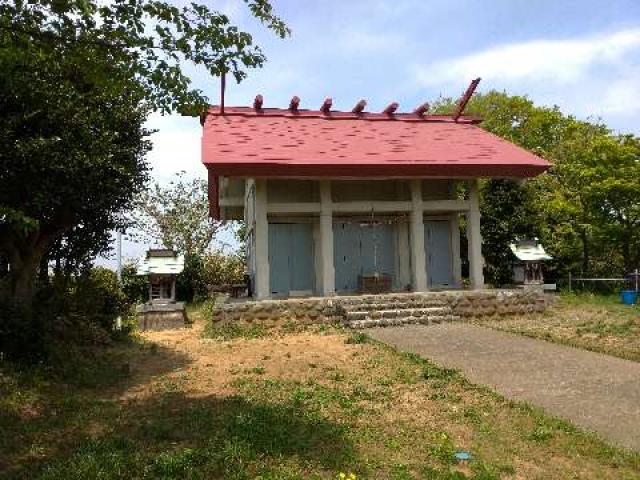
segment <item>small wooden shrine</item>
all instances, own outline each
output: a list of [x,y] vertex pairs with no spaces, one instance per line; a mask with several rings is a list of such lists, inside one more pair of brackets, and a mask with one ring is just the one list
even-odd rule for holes
[[176,301],[176,276],[184,270],[184,257],[176,254],[172,249],[150,249],[140,260],[137,270],[138,275],[149,276],[149,300],[143,305],[138,306],[137,311],[139,319],[139,326],[141,330],[159,330],[184,326],[186,317],[184,303]]
[[513,261],[512,265],[513,275],[513,282],[518,285],[529,286],[544,286],[544,281],[543,266],[544,262],[553,259],[545,251],[543,247],[536,238],[530,239],[518,240],[509,246],[513,254]]

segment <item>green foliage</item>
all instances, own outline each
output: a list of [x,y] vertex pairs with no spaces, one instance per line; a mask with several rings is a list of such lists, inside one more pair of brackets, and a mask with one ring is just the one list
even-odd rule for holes
[[205,285],[227,285],[244,283],[245,264],[244,259],[240,253],[226,253],[219,251],[213,251],[203,256],[204,278]]
[[218,250],[201,255],[187,256],[185,260],[185,267],[183,271],[177,278],[177,295],[180,300],[189,301],[198,301],[206,299],[209,295],[209,287],[236,284],[244,282],[245,263],[240,253],[225,253]]
[[136,214],[136,225],[145,235],[162,243],[164,247],[172,249],[188,257],[194,257],[202,255],[207,251],[217,231],[220,227],[220,223],[209,218],[209,204],[207,194],[207,185],[205,181],[200,179],[188,179],[184,171],[177,174],[175,178],[166,186],[157,183],[150,189],[142,193],[139,203],[139,210]]
[[121,288],[128,302],[133,305],[146,302],[149,296],[148,289],[148,277],[137,275],[136,270],[136,266],[133,264],[127,264],[123,265],[122,272]]
[[[538,236],[547,250],[555,258],[548,267],[565,276],[569,272],[613,276],[619,276],[640,265],[640,139],[630,135],[614,135],[604,124],[581,121],[561,113],[558,107],[537,107],[529,98],[492,91],[472,97],[466,112],[483,117],[482,128],[519,145],[549,160],[553,165],[549,172],[520,185],[508,181],[492,180],[482,184],[482,217],[483,254],[487,262],[486,274],[490,282],[499,285],[509,281],[509,262],[508,243],[521,236]],[[435,103],[435,112],[446,113],[454,109],[454,101],[444,98]]]
[[531,238],[539,236],[539,222],[536,218],[537,213],[532,189],[526,184],[522,185],[510,180],[491,179],[483,182],[481,187],[482,203],[482,220],[481,227],[483,242],[483,253],[486,263],[485,272],[489,283],[495,286],[501,286],[512,283],[511,257],[513,256],[508,245],[518,238]]
[[206,299],[208,294],[204,277],[204,263],[201,256],[190,255],[185,257],[185,263],[183,271],[177,276],[176,283],[176,291],[177,299],[181,301],[196,302]]
[[[29,363],[44,360],[64,362],[71,349],[89,346],[109,344],[117,336],[127,335],[133,327],[128,320],[133,318],[132,310],[133,305],[118,284],[115,272],[99,267],[84,272],[80,275],[71,277],[54,278],[52,285],[37,292],[32,308],[6,298],[0,302],[0,358],[15,361],[23,361]],[[123,318],[124,331],[114,332],[113,328],[117,317]]]
[[[150,111],[200,114],[208,103],[201,91],[194,89],[183,69],[186,64],[201,66],[212,75],[230,73],[239,81],[245,77],[247,69],[263,66],[265,58],[248,33],[231,24],[228,17],[202,4],[190,3],[181,7],[155,0],[117,0],[105,3],[93,0],[45,1],[38,2],[0,2],[0,132],[0,248],[9,259],[11,270],[5,281],[11,297],[30,303],[34,290],[34,278],[43,258],[51,257],[63,261],[68,272],[76,271],[90,259],[108,248],[108,231],[125,226],[122,213],[131,208],[133,198],[142,191],[147,179],[146,153],[150,148],[149,133],[142,127]],[[252,14],[282,38],[290,32],[273,11],[268,0],[246,0]]]

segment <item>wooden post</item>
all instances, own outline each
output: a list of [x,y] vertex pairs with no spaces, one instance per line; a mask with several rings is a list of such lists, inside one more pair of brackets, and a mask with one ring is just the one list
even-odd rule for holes
[[459,101],[458,105],[453,115],[453,119],[457,122],[459,118],[463,113],[465,108],[472,96],[481,80],[481,78],[477,78],[472,81],[463,95]]
[[366,106],[366,100],[362,99],[361,100],[357,102],[357,103],[352,110],[352,113],[359,114],[357,115],[361,114]]

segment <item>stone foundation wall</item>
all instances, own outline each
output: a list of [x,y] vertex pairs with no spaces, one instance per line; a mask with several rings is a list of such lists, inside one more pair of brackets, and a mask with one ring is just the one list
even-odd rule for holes
[[346,310],[361,306],[384,304],[392,308],[405,304],[436,304],[450,307],[452,315],[467,320],[476,317],[530,314],[543,311],[551,300],[542,291],[524,290],[486,290],[484,291],[458,291],[370,295],[335,297],[235,302],[220,302],[212,307],[208,316],[213,322],[260,322],[268,326],[275,325],[284,321],[295,321],[304,324],[335,324],[344,323],[346,319]]
[[283,321],[292,320],[305,324],[324,324],[341,323],[344,313],[338,301],[334,298],[308,298],[302,299],[270,300],[222,303],[215,304],[208,315],[213,322],[259,322],[269,325]]
[[475,292],[455,292],[447,294],[448,302],[452,309],[453,314],[465,319],[479,318],[489,316],[496,316],[517,315],[538,313],[544,311],[553,298],[544,294],[541,290],[488,290]]

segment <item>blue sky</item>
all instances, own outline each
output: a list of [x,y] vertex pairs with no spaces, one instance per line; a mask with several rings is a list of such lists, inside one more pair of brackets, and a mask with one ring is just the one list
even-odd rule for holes
[[[257,92],[265,97],[265,106],[286,106],[293,95],[301,97],[301,108],[318,108],[326,96],[332,97],[336,109],[350,109],[360,97],[368,100],[368,109],[379,110],[392,101],[399,101],[401,110],[410,110],[419,104],[442,95],[458,97],[473,77],[483,77],[479,90],[499,89],[514,94],[526,94],[538,104],[557,105],[565,112],[584,118],[600,118],[616,131],[640,133],[640,0],[272,0],[275,10],[291,28],[292,36],[282,41],[254,20],[242,0],[226,0],[207,4],[224,12],[237,24],[251,33],[268,58],[265,68],[249,71],[248,78],[239,85],[228,81],[226,105],[250,105]],[[185,170],[191,175],[204,177],[205,170],[200,163],[200,126],[197,119],[153,116],[148,125],[159,130],[153,137],[154,149],[149,158],[155,179],[164,183],[174,172]],[[219,79],[207,77],[205,72],[190,69],[195,86],[205,91],[214,103],[218,103]],[[141,247],[125,244],[125,254],[137,254]]]

